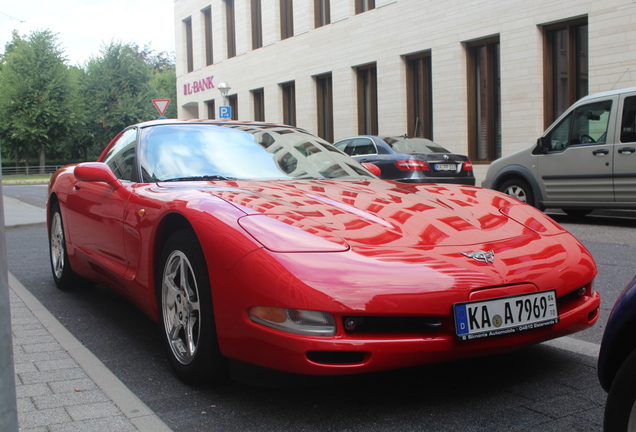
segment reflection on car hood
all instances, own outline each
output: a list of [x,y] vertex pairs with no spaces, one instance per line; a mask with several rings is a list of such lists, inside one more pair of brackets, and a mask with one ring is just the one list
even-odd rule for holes
[[554,234],[565,232],[540,211],[497,192],[470,186],[450,185],[421,185],[401,184],[379,180],[306,180],[271,182],[246,181],[209,183],[195,188],[201,193],[210,194],[229,202],[249,215],[267,215],[279,221],[320,236],[318,226],[326,227],[329,232],[338,236],[352,246],[422,247],[441,246],[474,245],[494,242],[526,235]]

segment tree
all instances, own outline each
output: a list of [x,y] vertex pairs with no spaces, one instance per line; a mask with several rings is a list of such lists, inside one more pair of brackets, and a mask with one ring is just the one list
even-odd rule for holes
[[40,171],[44,172],[46,152],[56,146],[67,137],[72,122],[71,97],[71,81],[65,59],[57,41],[57,35],[48,30],[32,32],[26,40],[14,31],[10,49],[6,49],[3,58],[2,73],[0,77],[0,116],[3,120],[0,132],[4,146],[9,146],[16,156],[23,152],[28,166],[30,154],[39,153]]
[[151,78],[151,66],[147,64],[137,45],[118,42],[112,42],[107,46],[103,47],[100,57],[92,58],[88,61],[86,69],[86,78],[82,86],[82,93],[91,101],[87,105],[90,116],[95,143],[102,148],[119,132],[129,125],[154,118],[154,108],[151,102],[152,88],[150,84]]

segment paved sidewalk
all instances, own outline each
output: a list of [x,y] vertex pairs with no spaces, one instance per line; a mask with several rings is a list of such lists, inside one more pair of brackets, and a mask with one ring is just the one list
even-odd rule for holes
[[[43,306],[13,275],[9,274],[10,300],[18,415],[18,424],[21,432],[126,432],[130,431],[169,432],[169,428],[85,347],[69,332]],[[5,228],[9,229],[45,223],[45,210],[21,202],[13,198],[4,196]]]

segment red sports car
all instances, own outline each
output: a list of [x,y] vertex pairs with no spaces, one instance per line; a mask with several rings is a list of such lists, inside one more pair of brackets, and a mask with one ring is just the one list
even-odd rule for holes
[[377,371],[507,351],[592,327],[599,315],[600,296],[591,286],[597,271],[592,255],[574,237],[541,212],[506,195],[479,187],[443,184],[416,185],[380,180],[342,151],[301,129],[264,123],[163,120],[129,126],[112,141],[97,161],[64,167],[51,178],[48,200],[48,220],[52,273],[59,288],[68,288],[87,280],[110,286],[158,322],[170,361],[178,376],[187,381],[222,378],[231,359],[292,373],[330,375]]

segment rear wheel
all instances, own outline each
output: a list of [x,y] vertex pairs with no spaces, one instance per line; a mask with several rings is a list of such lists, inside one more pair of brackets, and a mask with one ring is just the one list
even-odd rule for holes
[[210,283],[206,264],[201,247],[195,234],[190,230],[180,230],[169,237],[163,249],[160,262],[158,282],[158,305],[163,342],[172,367],[179,378],[187,382],[196,382],[218,380],[225,377],[227,372],[226,359],[221,355],[217,339],[212,303]]
[[58,288],[65,290],[71,288],[77,284],[80,280],[71,269],[66,246],[64,226],[60,209],[59,203],[56,202],[52,205],[51,212],[50,234],[49,238],[50,262],[54,280]]
[[534,198],[532,190],[529,184],[524,180],[518,178],[514,178],[506,181],[500,186],[498,190],[511,196],[521,201],[529,204],[534,206]]
[[627,358],[623,363],[616,375],[612,383],[608,396],[606,404],[604,423],[604,432],[636,432],[636,349]]

